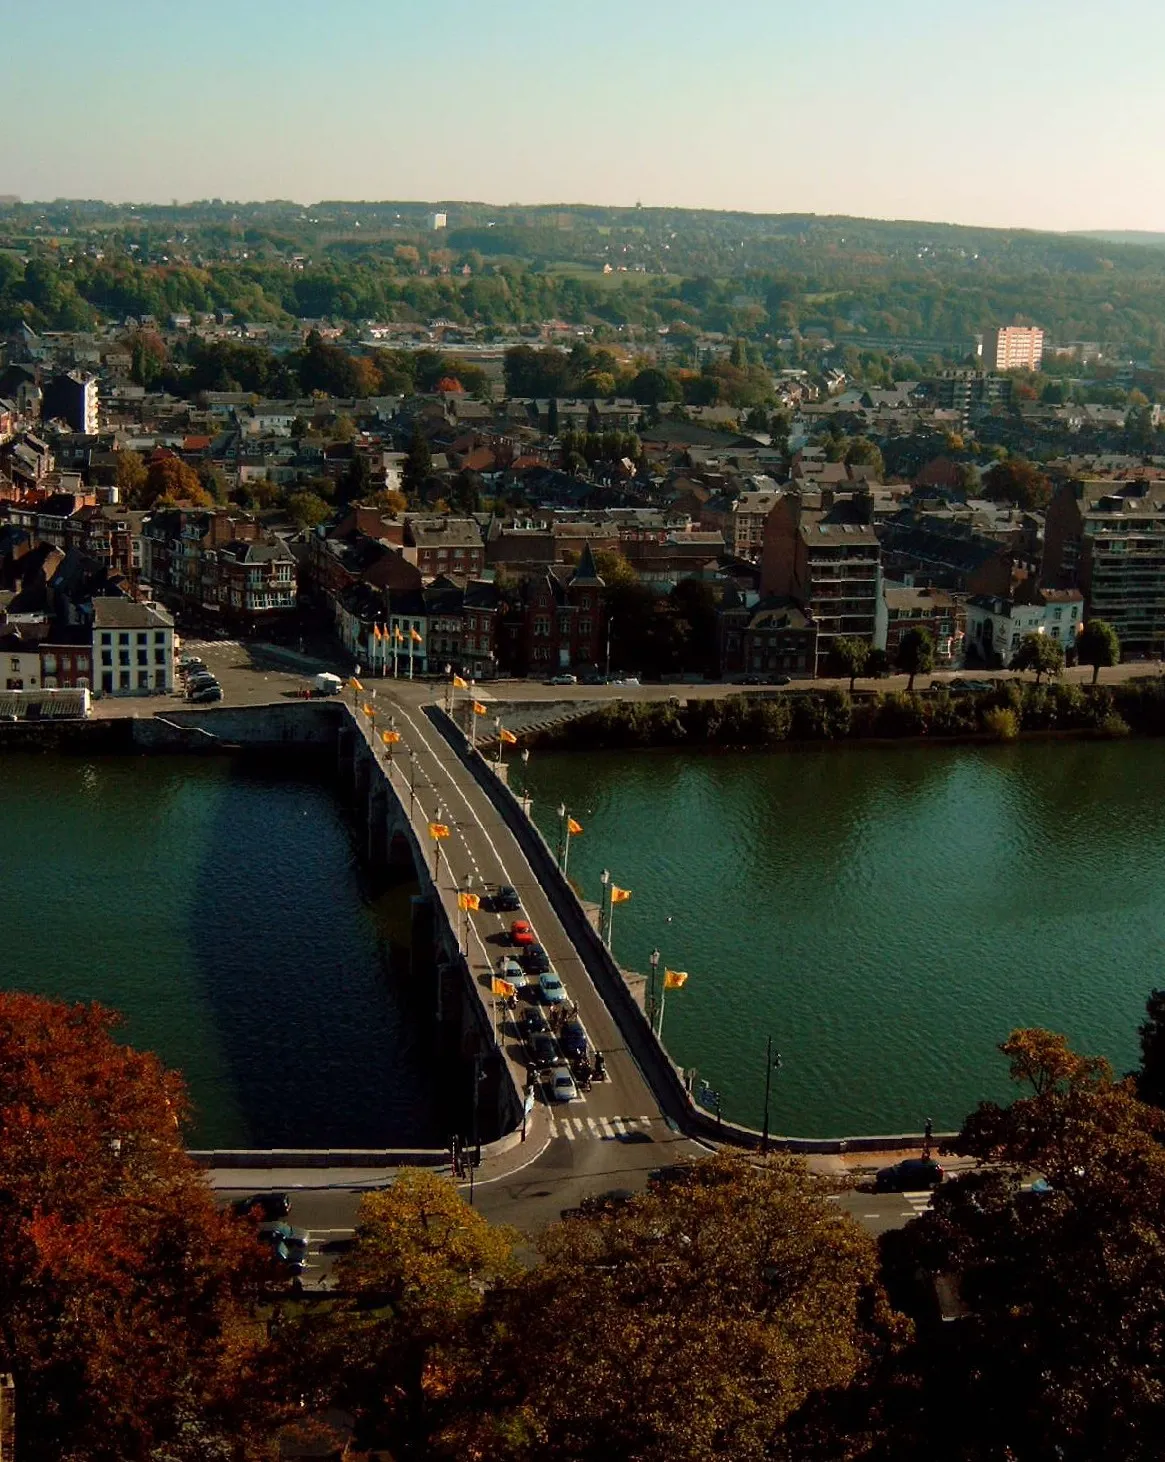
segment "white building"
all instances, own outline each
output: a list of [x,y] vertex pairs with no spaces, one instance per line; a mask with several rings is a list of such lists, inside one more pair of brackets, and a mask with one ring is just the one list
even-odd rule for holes
[[159,607],[119,598],[95,598],[93,630],[94,690],[101,695],[123,695],[173,692],[175,683],[174,654],[174,626],[172,617]]
[[998,663],[1004,668],[1009,667],[1025,636],[1033,633],[1046,635],[1060,644],[1066,653],[1074,647],[1083,622],[1083,596],[1079,591],[1067,589],[1039,589],[1032,591],[1033,602],[1022,603],[990,596],[974,596],[966,602],[966,644],[968,653],[975,653],[987,665]]
[[446,212],[432,212],[428,218],[430,230],[435,231],[442,230],[447,228],[448,220]]

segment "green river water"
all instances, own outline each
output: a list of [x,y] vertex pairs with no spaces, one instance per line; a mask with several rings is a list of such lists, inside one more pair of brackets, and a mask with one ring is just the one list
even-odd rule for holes
[[328,784],[280,763],[265,773],[252,762],[216,758],[11,756],[0,763],[0,986],[75,1000],[97,999],[125,1014],[124,1039],[157,1052],[187,1077],[195,1105],[194,1145],[269,1147],[420,1145],[435,1140],[431,1074],[410,1012],[403,973],[391,969],[390,938],[408,927],[407,890],[373,904],[364,899],[346,822]]
[[571,846],[569,872],[585,896],[598,900],[603,867],[633,896],[615,908],[614,950],[622,965],[645,972],[653,945],[666,965],[690,972],[688,984],[667,997],[663,1038],[674,1058],[719,1091],[725,1115],[760,1126],[768,1034],[784,1058],[772,1095],[772,1130],[806,1136],[919,1130],[928,1115],[939,1130],[955,1127],[979,1098],[1007,1098],[1009,1087],[997,1045],[1013,1027],[1038,1024],[1065,1032],[1080,1049],[1105,1055],[1123,1072],[1137,1061],[1137,1028],[1148,991],[1165,980],[1165,748],[1153,741],[1037,743],[989,748],[878,748],[713,755],[663,753],[534,754],[525,772],[537,823],[556,846],[560,801],[585,827]]

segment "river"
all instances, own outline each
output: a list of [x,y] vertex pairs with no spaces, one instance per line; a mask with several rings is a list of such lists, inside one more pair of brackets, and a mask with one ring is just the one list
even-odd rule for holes
[[405,971],[393,970],[389,946],[408,926],[408,889],[373,902],[364,896],[347,826],[327,782],[282,761],[263,772],[252,759],[157,757],[92,758],[18,755],[4,759],[0,790],[4,835],[0,848],[1,985],[71,1000],[99,1000],[125,1015],[122,1039],[157,1052],[186,1076],[196,1110],[191,1145],[263,1147],[422,1145],[437,1139],[430,1067],[410,1013]]
[[625,967],[646,971],[653,946],[667,966],[689,972],[687,985],[667,995],[663,1040],[675,1059],[718,1090],[725,1115],[759,1127],[763,1109],[766,1039],[770,1034],[783,1062],[772,1083],[772,1130],[818,1136],[919,1130],[928,1116],[939,1130],[954,1128],[980,1098],[1008,1100],[1010,1088],[997,1046],[1015,1026],[1040,1025],[1064,1032],[1079,1049],[1106,1056],[1123,1072],[1137,1061],[1137,1029],[1150,988],[1165,981],[1165,759],[1159,742],[1024,743],[988,748],[870,748],[723,754],[534,753],[525,772],[537,822],[555,846],[562,802],[585,829],[570,842],[569,873],[586,896],[598,900],[602,868],[633,895],[614,909],[614,953]]

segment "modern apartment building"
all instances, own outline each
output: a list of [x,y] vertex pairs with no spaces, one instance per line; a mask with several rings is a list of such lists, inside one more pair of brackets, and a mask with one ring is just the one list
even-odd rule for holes
[[1086,619],[1099,618],[1112,624],[1120,640],[1124,658],[1161,658],[1165,653],[1165,483],[1153,481],[1076,481],[1061,486],[1046,513],[1042,581],[1060,588],[1079,588],[1084,595]]
[[1038,370],[1042,360],[1044,345],[1044,330],[1039,327],[1008,326],[992,328],[984,333],[982,359],[986,371],[1003,371],[1019,369]]
[[41,413],[43,420],[47,422],[58,418],[66,421],[73,431],[90,435],[98,433],[99,403],[98,381],[96,377],[80,371],[72,371],[58,374],[44,383]]
[[761,561],[761,595],[788,595],[805,607],[818,628],[817,653],[819,671],[825,664],[833,640],[844,635],[874,643],[881,590],[880,546],[872,525],[873,499],[869,491],[837,492],[829,487],[783,493],[767,519]]

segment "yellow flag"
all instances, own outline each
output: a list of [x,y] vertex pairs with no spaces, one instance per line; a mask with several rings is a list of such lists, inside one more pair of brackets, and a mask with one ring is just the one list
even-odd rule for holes
[[454,674],[452,678],[452,684],[455,689],[468,689],[468,684],[461,676]]
[[567,823],[568,833],[573,836],[581,834],[583,831],[582,825],[577,822],[573,817],[568,817]]
[[385,745],[393,745],[401,742],[401,733],[394,731],[382,731],[382,740]]
[[428,824],[428,829],[430,837],[434,840],[441,840],[449,837],[449,829],[448,825],[434,821]]
[[422,643],[422,635],[414,628],[410,628],[410,637],[411,641],[418,644]]
[[488,709],[484,704],[475,701],[472,708],[475,715],[482,716],[486,716],[488,713]]
[[683,987],[688,978],[688,972],[665,969],[664,984],[664,989],[678,989]]
[[373,707],[369,703],[365,703],[362,708],[365,716],[371,719],[374,715]]
[[462,892],[458,896],[458,907],[463,910],[468,911],[478,911],[480,908],[480,896],[475,894]]
[[499,977],[495,976],[492,980],[492,994],[496,997],[509,997],[516,994],[516,988],[514,984]]
[[516,745],[518,741],[518,737],[510,731],[504,728],[499,731],[500,740],[505,744]]
[[631,891],[612,885],[611,888],[611,900],[612,904],[628,901],[631,897]]
[[382,639],[382,633],[379,624],[374,624],[373,635],[374,635],[374,639],[378,641]]
[[394,628],[394,637],[397,643],[403,643],[404,637],[399,625]]
[[348,683],[350,688],[362,692],[364,688],[360,681],[356,677],[351,677]]

